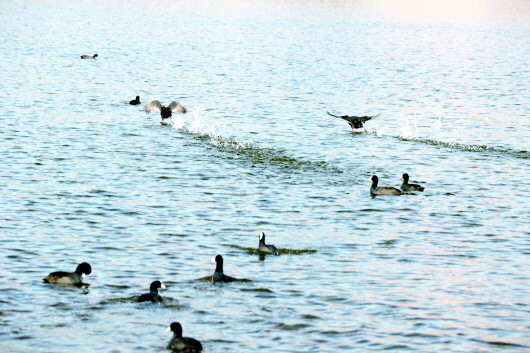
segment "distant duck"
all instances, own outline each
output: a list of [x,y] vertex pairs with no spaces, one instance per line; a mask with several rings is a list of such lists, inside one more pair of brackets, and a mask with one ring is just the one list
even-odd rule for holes
[[406,173],[405,172],[402,176],[403,182],[401,186],[401,189],[404,191],[424,191],[424,187],[420,186],[422,185],[414,184],[410,184],[408,183],[409,179],[409,175]]
[[202,346],[200,342],[193,338],[187,337],[182,337],[182,328],[181,324],[177,322],[173,322],[167,330],[173,332],[173,336],[166,347],[166,349],[172,350],[176,352],[197,353],[202,351]]
[[97,55],[99,54],[93,54],[95,55],[90,56],[92,55],[81,55],[81,59],[94,59],[99,56]]
[[263,232],[261,232],[259,236],[259,245],[258,250],[262,252],[277,254],[279,254],[279,252],[277,248],[273,245],[266,245],[265,242],[265,233]]
[[135,99],[130,101],[129,104],[132,105],[137,105],[141,104],[140,99],[139,95],[138,97],[137,95]]
[[84,262],[77,266],[75,272],[67,272],[61,271],[53,272],[43,279],[44,282],[53,284],[62,285],[78,286],[80,287],[83,285],[82,280],[85,275],[89,275],[91,272],[91,267],[88,263]]
[[177,110],[182,113],[186,113],[186,109],[178,102],[174,101],[172,101],[168,107],[162,106],[160,102],[156,100],[154,100],[145,106],[145,110],[148,112],[155,110],[159,111],[162,119],[163,120],[167,119],[172,116],[172,112]]
[[404,194],[399,189],[391,187],[378,187],[378,177],[374,174],[371,179],[372,180],[372,184],[370,189],[370,193],[373,195],[399,195]]
[[161,303],[164,301],[162,297],[158,294],[158,290],[159,288],[164,289],[166,289],[166,287],[162,282],[158,281],[155,281],[151,283],[150,288],[150,293],[143,294],[138,298],[138,302],[147,302],[149,301],[155,303]]
[[216,255],[212,260],[213,263],[216,263],[216,269],[211,278],[212,282],[232,282],[235,278],[225,275],[223,271],[223,257],[220,255]]
[[350,116],[346,115],[342,116],[335,115],[328,112],[327,113],[328,115],[346,120],[349,124],[352,129],[358,129],[363,128],[364,124],[368,121],[372,119],[380,116],[380,114],[373,116]]

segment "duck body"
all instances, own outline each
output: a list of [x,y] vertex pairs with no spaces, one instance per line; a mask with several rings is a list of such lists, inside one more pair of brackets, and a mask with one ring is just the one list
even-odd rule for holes
[[139,95],[138,97],[137,95],[135,99],[130,101],[129,104],[132,105],[137,105],[141,104],[140,99]]
[[401,189],[404,191],[424,191],[425,188],[423,186],[416,184],[412,184],[408,183],[409,179],[409,175],[406,173],[405,172],[402,176],[403,182],[401,186]]
[[59,285],[82,286],[83,284],[82,280],[85,275],[89,275],[91,272],[91,267],[88,263],[84,262],[84,263],[79,264],[74,272],[70,272],[58,271],[51,273],[43,279],[44,283],[49,283]]
[[231,282],[235,279],[231,277],[224,274],[223,269],[223,263],[224,261],[222,256],[220,255],[216,255],[212,260],[212,262],[216,263],[216,268],[212,276],[211,281],[215,283],[216,282]]
[[259,244],[258,251],[268,253],[279,254],[279,250],[273,245],[266,245],[265,242],[265,233],[263,232],[261,232],[259,238]]
[[156,99],[145,106],[145,109],[148,113],[154,110],[159,111],[162,119],[163,120],[170,118],[172,116],[172,112],[177,111],[181,112],[182,113],[186,113],[186,109],[178,102],[176,101],[172,101],[168,107],[164,106],[158,101]]
[[98,57],[98,54],[93,54],[95,55],[81,55],[81,59],[96,59],[94,58]]
[[352,129],[358,129],[363,128],[364,124],[368,121],[379,116],[380,115],[370,116],[350,116],[346,115],[340,116],[332,114],[328,112],[327,113],[328,115],[346,120]]
[[182,337],[182,328],[179,322],[173,322],[168,329],[173,332],[173,336],[165,348],[176,352],[197,353],[202,351],[202,344],[197,340],[193,338],[187,337]]
[[159,281],[155,281],[151,283],[150,288],[150,292],[145,294],[143,294],[138,298],[138,302],[145,302],[162,303],[164,302],[163,298],[159,295],[158,290],[160,288],[165,289],[166,287],[164,284]]
[[378,187],[378,177],[374,175],[371,179],[372,180],[372,184],[370,189],[370,193],[373,195],[399,195],[403,194],[402,191],[396,188],[390,187]]

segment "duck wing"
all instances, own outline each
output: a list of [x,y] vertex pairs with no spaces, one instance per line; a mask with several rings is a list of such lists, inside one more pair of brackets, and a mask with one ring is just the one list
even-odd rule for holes
[[154,110],[161,112],[162,110],[162,106],[160,102],[156,100],[154,100],[145,106],[145,110],[146,112],[150,112]]
[[178,111],[182,113],[186,113],[186,109],[178,102],[176,101],[172,101],[169,106],[168,108],[172,111],[178,110]]

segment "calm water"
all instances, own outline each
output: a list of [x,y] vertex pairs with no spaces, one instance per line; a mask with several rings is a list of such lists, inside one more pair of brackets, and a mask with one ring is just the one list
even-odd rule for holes
[[[163,352],[169,337],[163,330],[174,320],[182,323],[185,335],[201,340],[206,352],[356,352],[389,350],[400,352],[530,352],[529,324],[530,174],[530,8],[525,1],[464,2],[458,15],[434,1],[419,15],[415,1],[392,2],[244,1],[23,1],[1,1],[0,72],[0,191],[0,351],[5,352]],[[43,285],[42,278],[53,270],[72,270],[84,260],[94,267],[88,290]],[[369,197],[370,175],[378,174],[381,185],[398,186],[402,172],[427,187],[424,193],[392,197]],[[155,98],[166,104],[176,99],[189,109],[186,115],[176,114],[170,125],[161,125],[159,116],[127,104],[138,94],[145,104]],[[195,280],[213,273],[212,256],[223,253],[226,274],[252,281],[218,285]],[[134,301],[157,278],[167,284],[166,305],[142,306]],[[352,134],[346,123],[325,113],[382,116],[366,125],[366,132]],[[261,230],[284,254],[262,258],[254,252]],[[99,53],[97,60],[80,60],[79,55]]]

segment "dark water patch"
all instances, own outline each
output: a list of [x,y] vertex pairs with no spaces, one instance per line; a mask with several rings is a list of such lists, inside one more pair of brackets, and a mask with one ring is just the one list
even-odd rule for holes
[[159,235],[163,236],[176,237],[186,237],[190,236],[189,234],[175,233],[162,233]]
[[309,333],[319,333],[319,332],[327,336],[339,336],[344,335],[348,336],[352,334],[360,332],[360,330],[358,329],[352,329],[354,330],[338,331],[334,330],[318,331],[313,331]]
[[33,339],[33,337],[31,336],[25,335],[20,336],[14,337],[18,340],[26,340]]
[[316,320],[320,319],[319,317],[314,315],[309,314],[305,314],[301,316],[302,319],[309,320]]
[[383,245],[392,245],[396,243],[398,241],[394,240],[386,240],[378,244]]
[[[252,280],[247,279],[243,279],[235,278],[231,276],[228,276],[233,280],[230,282],[215,282],[218,283],[227,283],[240,282],[244,283],[253,282]],[[192,281],[212,282],[212,275],[211,275],[203,277],[199,278],[198,278]]]
[[316,171],[328,173],[344,173],[339,168],[324,161],[311,161],[303,158],[299,158],[291,156],[283,149],[278,148],[258,147],[252,143],[236,141],[229,138],[219,137],[213,137],[207,134],[191,134],[197,139],[203,141],[208,142],[210,147],[227,155],[227,159],[243,161],[252,165],[252,166],[261,165],[277,167],[282,170],[306,172],[307,171]]
[[408,349],[410,348],[406,345],[391,345],[384,348],[382,349],[385,350],[403,350]]
[[529,346],[527,346],[510,342],[498,341],[490,341],[484,340],[474,339],[471,341],[479,342],[494,346],[501,347],[505,347],[524,348],[529,348]]
[[121,303],[138,303],[139,294],[134,296],[125,297],[117,298],[112,298],[99,302],[99,305],[105,306],[105,305]]
[[108,284],[105,286],[113,289],[115,289],[124,290],[130,288],[130,286],[124,285],[120,285]]
[[[224,245],[244,251],[251,255],[274,255],[276,254],[269,253],[265,253],[260,251],[256,248],[242,247],[237,245],[225,244]],[[314,253],[318,252],[316,250],[304,249],[300,250],[292,249],[278,249],[279,253],[282,254],[294,255],[298,255],[306,253]]]
[[409,141],[421,143],[434,146],[439,146],[454,150],[469,152],[477,152],[481,153],[485,152],[500,155],[510,156],[515,158],[526,159],[530,159],[530,152],[523,150],[516,150],[504,148],[496,147],[492,147],[484,145],[465,144],[453,142],[446,142],[438,140],[430,139],[413,139],[398,137],[401,141]]
[[268,293],[275,293],[271,290],[266,288],[253,288],[249,289],[242,289],[242,291],[251,292]]
[[278,324],[275,328],[279,330],[286,331],[293,331],[309,327],[311,325],[305,324],[294,324],[290,325],[282,323],[280,324]]

